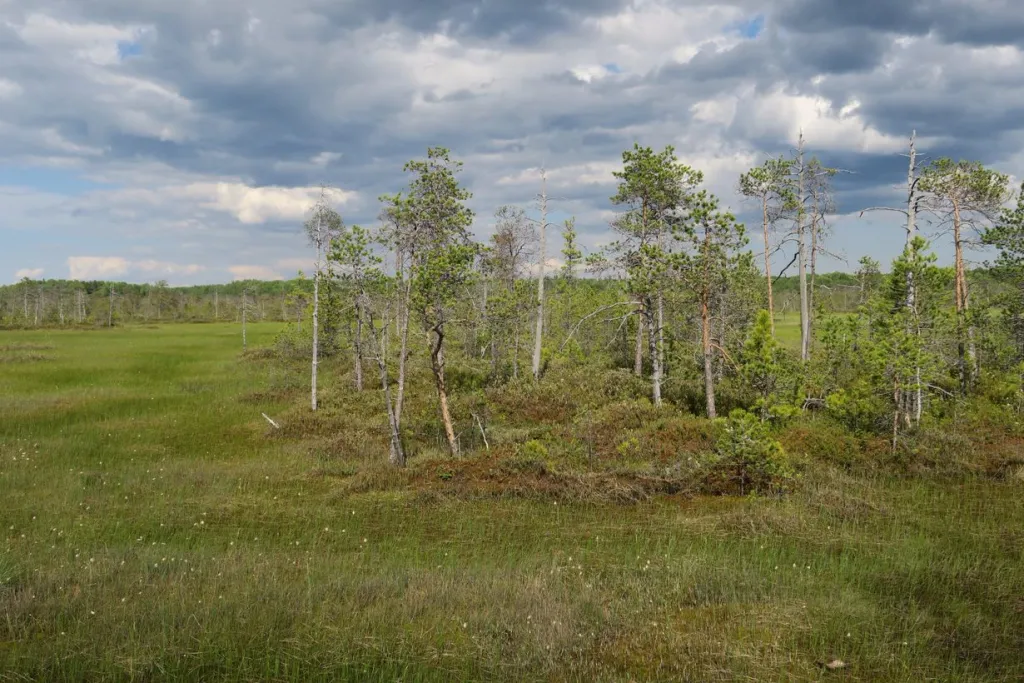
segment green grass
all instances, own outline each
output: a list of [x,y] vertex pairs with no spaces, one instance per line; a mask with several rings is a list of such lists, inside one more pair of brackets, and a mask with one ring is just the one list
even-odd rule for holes
[[789,348],[799,350],[800,346],[800,326],[799,311],[775,314],[775,324],[776,336],[780,343]]
[[[198,325],[68,332],[4,332],[0,337],[0,680],[403,680],[878,680],[1009,681],[1024,678],[1024,508],[1020,484],[858,478],[821,468],[810,471],[799,490],[787,499],[667,498],[629,506],[429,497],[407,490],[354,494],[345,476],[325,476],[313,442],[273,433],[259,413],[288,416],[304,395],[300,376],[276,373],[270,365],[242,360],[237,326]],[[339,386],[340,370],[327,363],[323,375],[326,409]],[[267,343],[279,327],[252,325],[249,344]],[[841,671],[824,674],[815,662],[837,657],[850,665]],[[371,463],[353,463],[368,476],[384,476]]]

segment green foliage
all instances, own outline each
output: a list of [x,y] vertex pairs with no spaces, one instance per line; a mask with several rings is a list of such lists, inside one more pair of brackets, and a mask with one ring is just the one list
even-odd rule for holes
[[762,310],[757,315],[744,345],[740,356],[741,372],[744,379],[757,397],[751,409],[764,421],[774,418],[786,419],[794,415],[799,411],[791,402],[786,400],[786,386],[789,382],[788,371],[783,361],[783,350],[771,332],[771,321],[768,311]]
[[670,267],[669,258],[671,247],[666,241],[672,224],[694,188],[703,181],[703,173],[679,162],[671,145],[658,154],[653,149],[635,144],[634,149],[622,152],[623,170],[612,173],[619,182],[616,194],[611,198],[612,204],[625,206],[627,210],[616,218],[614,226],[623,239],[611,245],[610,251],[618,256],[619,264],[628,272],[630,292],[642,296],[649,296],[665,285],[662,281]]
[[549,456],[548,448],[541,442],[534,439],[526,442],[521,446],[519,454],[523,458],[539,460],[547,460]]
[[412,259],[410,264],[414,303],[427,328],[440,328],[446,323],[450,307],[462,294],[473,276],[472,268],[478,254],[478,248],[469,231],[474,214],[465,204],[473,195],[459,185],[456,176],[463,163],[451,160],[447,148],[430,147],[425,160],[412,160],[403,169],[414,176],[406,193],[383,198],[388,206],[385,210],[404,231],[401,240],[410,245]]
[[703,189],[689,197],[683,213],[672,225],[674,237],[682,242],[686,248],[674,255],[673,266],[693,290],[707,293],[723,290],[729,275],[740,261],[736,251],[747,244],[744,227],[733,214],[720,208],[720,200],[714,195]]
[[917,188],[922,192],[932,195],[938,206],[948,211],[956,210],[964,213],[971,212],[979,212],[984,213],[1000,207],[1007,197],[1008,176],[983,166],[980,162],[963,160],[957,161],[944,157],[933,161],[923,172]]
[[564,244],[562,252],[564,263],[562,269],[562,274],[565,279],[573,279],[577,276],[577,272],[583,257],[582,251],[579,249],[577,241],[577,233],[575,227],[575,217],[564,220],[563,232],[562,230]]
[[716,441],[715,450],[718,459],[715,465],[716,476],[723,476],[737,487],[741,494],[756,492],[775,492],[783,490],[791,486],[797,475],[780,443],[772,437],[766,425],[758,416],[741,409],[735,409],[725,418],[719,418],[716,422],[720,430],[720,435]]
[[792,177],[795,162],[780,157],[768,159],[761,165],[741,175],[739,181],[739,193],[746,198],[757,200],[764,228],[767,229],[794,209],[797,203],[797,196]]
[[999,324],[1007,333],[1013,353],[1011,357],[1014,362],[1024,360],[1024,183],[1022,183],[1015,207],[1003,209],[996,224],[985,230],[982,241],[987,245],[996,248],[998,252],[994,270],[996,277],[1007,286],[1005,291],[995,298],[994,305],[1002,308],[1002,313],[998,318]]
[[860,299],[859,303],[865,303],[872,295],[879,285],[881,278],[880,265],[877,260],[865,255],[860,258],[858,262],[859,267],[856,273],[859,285],[860,293]]
[[826,409],[835,419],[855,432],[876,432],[884,426],[884,414],[887,404],[879,395],[878,391],[867,380],[859,379],[844,387],[837,388],[826,396]]

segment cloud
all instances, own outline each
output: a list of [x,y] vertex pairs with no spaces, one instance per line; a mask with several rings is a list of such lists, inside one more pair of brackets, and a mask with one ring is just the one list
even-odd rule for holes
[[[1019,178],[1024,174],[1024,17],[1012,0],[867,0],[857,3],[835,0],[355,0],[345,2],[246,0],[164,3],[153,0],[7,0],[0,11],[0,49],[3,53],[0,192],[6,204],[0,230],[6,238],[0,266],[12,273],[27,262],[57,273],[68,257],[99,259],[82,265],[87,272],[142,279],[169,273],[185,281],[294,272],[310,255],[300,227],[323,181],[341,189],[331,198],[348,223],[374,224],[378,211],[376,196],[401,190],[410,180],[402,165],[442,145],[466,163],[460,179],[472,192],[478,233],[484,236],[495,207],[508,202],[532,206],[541,165],[548,168],[553,212],[576,215],[581,243],[589,247],[607,240],[613,171],[634,142],[659,148],[671,143],[683,161],[705,172],[708,185],[727,205],[746,210],[735,194],[736,175],[767,156],[789,152],[802,128],[809,153],[854,172],[836,180],[841,211],[899,200],[892,188],[906,173],[899,155],[911,130],[917,130],[923,154],[977,158]],[[891,258],[880,236],[892,224],[840,223],[836,249],[871,249],[882,261]],[[138,266],[149,261],[197,267],[176,272]],[[120,257],[74,257],[84,238],[92,252]]]
[[227,268],[234,280],[246,280],[250,279],[267,280],[280,280],[285,279],[283,275],[271,268],[266,266],[254,265],[232,265]]
[[[213,195],[211,199],[206,200],[206,205],[230,213],[246,224],[263,223],[272,219],[296,220],[300,219],[309,212],[311,205],[316,201],[320,191],[319,188],[248,187],[239,183],[218,183],[214,186],[203,184],[187,186],[185,192],[201,197]],[[328,199],[343,205],[356,197],[355,193],[336,190],[332,190],[327,193]]]
[[15,274],[15,278],[19,280],[26,278],[34,280],[40,278],[44,272],[44,268],[24,268],[16,271]]
[[130,266],[132,269],[149,273],[155,273],[168,275],[193,274],[203,271],[206,267],[196,264],[186,264],[184,265],[148,259],[131,263]]
[[307,257],[287,258],[278,260],[273,264],[275,269],[282,271],[286,271],[294,274],[300,271],[308,274],[315,269],[315,259],[312,255]]
[[67,258],[67,263],[70,280],[98,280],[116,278],[131,273],[149,276],[154,275],[190,275],[203,271],[206,267],[196,264],[179,264],[150,259],[131,261],[122,257],[104,257],[79,256]]
[[129,272],[129,262],[121,257],[98,257],[81,256],[77,257],[68,257],[67,262],[70,280],[91,280],[115,278]]

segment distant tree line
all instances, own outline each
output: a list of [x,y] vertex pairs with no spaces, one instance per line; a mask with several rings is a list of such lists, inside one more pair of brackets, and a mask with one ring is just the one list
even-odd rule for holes
[[144,284],[106,281],[42,280],[23,279],[12,285],[0,286],[0,324],[6,327],[103,326],[160,322],[222,322],[241,321],[243,306],[251,320],[284,321],[300,321],[312,296],[312,280],[301,275],[297,279],[277,281],[243,280],[226,284],[173,287],[162,281]]

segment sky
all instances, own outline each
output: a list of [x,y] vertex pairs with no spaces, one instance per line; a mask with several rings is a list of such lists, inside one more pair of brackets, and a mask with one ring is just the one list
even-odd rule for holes
[[[1024,14],[1015,0],[291,0],[0,0],[0,283],[25,277],[99,279],[186,284],[292,276],[313,261],[300,227],[323,182],[335,188],[331,199],[348,224],[375,225],[381,194],[399,191],[408,181],[402,165],[432,146],[446,147],[465,164],[460,179],[473,193],[476,235],[486,240],[500,204],[533,205],[542,166],[547,169],[555,221],[574,214],[585,253],[608,242],[615,171],[634,142],[659,149],[671,143],[682,161],[704,172],[707,187],[751,226],[751,249],[762,250],[757,213],[735,193],[739,174],[773,155],[791,152],[802,129],[810,153],[845,171],[836,181],[837,211],[823,269],[854,270],[863,254],[889,263],[904,242],[898,214],[858,214],[863,207],[901,203],[907,141],[913,129],[925,160],[946,156],[979,160],[1019,180],[1024,172]],[[935,236],[934,248],[945,264],[951,249],[945,237]]]

